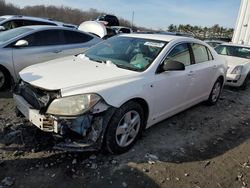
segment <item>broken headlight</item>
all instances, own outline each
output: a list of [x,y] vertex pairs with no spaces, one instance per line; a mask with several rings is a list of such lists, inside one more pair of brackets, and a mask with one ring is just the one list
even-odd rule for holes
[[231,74],[235,74],[240,75],[242,71],[243,67],[244,66],[238,65],[240,66],[236,66],[231,73]]
[[90,109],[96,104],[98,103],[98,101],[102,98],[98,95],[94,94],[81,94],[83,95],[78,95],[60,98],[53,100],[51,104],[49,106],[47,112],[48,114],[64,116],[75,116],[80,115],[84,113]]

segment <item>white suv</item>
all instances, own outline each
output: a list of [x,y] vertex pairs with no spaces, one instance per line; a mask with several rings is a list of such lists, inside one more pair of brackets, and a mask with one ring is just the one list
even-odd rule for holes
[[34,17],[17,15],[6,15],[4,16],[0,16],[0,31],[3,31],[16,28],[18,27],[34,25],[45,25],[58,26],[62,26],[72,28],[77,28],[77,26],[60,22],[50,19]]
[[166,35],[148,34],[128,34],[113,37],[89,49],[83,54],[55,60],[50,62],[31,66],[21,71],[20,76],[22,81],[16,89],[14,96],[18,110],[35,125],[42,130],[59,134],[64,141],[55,146],[61,149],[78,150],[100,149],[103,145],[110,153],[122,153],[131,148],[141,134],[143,130],[157,123],[202,101],[206,101],[210,104],[216,104],[225,80],[227,66],[222,58],[209,46],[202,41],[190,38]]

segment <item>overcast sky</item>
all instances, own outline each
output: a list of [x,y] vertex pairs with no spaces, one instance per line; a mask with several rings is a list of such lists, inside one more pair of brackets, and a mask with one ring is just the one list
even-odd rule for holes
[[240,5],[240,0],[73,0],[5,0],[8,3],[12,3],[21,7],[29,5],[46,5],[67,6],[84,10],[92,8],[109,13],[114,14],[119,17],[122,17],[131,21],[133,10],[134,12],[134,23],[139,26],[143,26],[158,29],[166,29],[171,23],[176,24],[187,24],[205,26],[211,26],[215,24],[219,24],[225,27],[234,27],[235,25]]

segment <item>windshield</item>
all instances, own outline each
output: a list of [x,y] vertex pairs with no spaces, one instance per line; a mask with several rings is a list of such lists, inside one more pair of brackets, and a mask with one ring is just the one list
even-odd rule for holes
[[163,41],[152,40],[148,39],[130,37],[120,36],[116,36],[118,37],[113,37],[91,48],[85,52],[85,56],[94,61],[100,62],[104,62],[110,61],[118,67],[130,70],[138,71],[142,71],[146,70],[158,55],[167,43]]
[[7,30],[9,31],[0,32],[0,44],[7,42],[7,41],[16,37],[32,30],[33,29],[27,28],[15,28],[17,29]]
[[250,59],[250,48],[244,47],[233,46],[219,45],[221,46],[217,46],[215,49],[218,54],[223,55],[232,56],[237,57]]

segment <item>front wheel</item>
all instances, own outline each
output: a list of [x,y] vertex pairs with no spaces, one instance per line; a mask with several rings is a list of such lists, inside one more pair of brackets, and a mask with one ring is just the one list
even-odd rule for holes
[[8,79],[8,74],[5,72],[7,71],[5,71],[0,68],[0,90],[1,92],[4,88],[5,90],[6,85],[7,87]]
[[217,79],[217,81],[215,82],[210,94],[208,99],[207,102],[208,105],[212,105],[216,104],[216,103],[218,100],[220,96],[222,88],[223,81],[221,79]]
[[111,120],[107,129],[105,139],[105,143],[104,143],[106,148],[110,153],[117,154],[123,153],[127,151],[134,145],[141,133],[143,129],[145,121],[143,108],[138,104],[138,103],[130,101],[132,102],[128,102],[123,105],[118,109],[116,111]]

